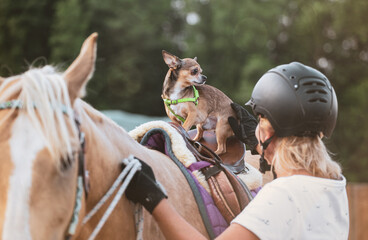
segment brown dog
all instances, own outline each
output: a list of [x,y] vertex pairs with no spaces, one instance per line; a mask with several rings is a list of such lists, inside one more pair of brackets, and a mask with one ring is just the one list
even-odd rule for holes
[[180,123],[187,132],[191,127],[195,125],[197,129],[197,134],[194,139],[197,141],[202,138],[204,130],[215,130],[217,141],[217,148],[216,153],[221,154],[226,152],[226,139],[234,134],[228,122],[228,117],[232,116],[236,119],[236,115],[230,105],[233,101],[222,92],[216,88],[205,84],[207,77],[202,74],[202,70],[200,66],[197,62],[197,58],[192,59],[190,58],[181,59],[163,50],[162,52],[165,63],[169,66],[169,70],[166,75],[163,86],[162,97],[165,103],[165,109],[168,116],[172,121]]

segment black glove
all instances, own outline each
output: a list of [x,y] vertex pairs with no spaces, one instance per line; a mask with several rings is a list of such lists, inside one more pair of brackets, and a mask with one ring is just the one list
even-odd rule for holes
[[[126,190],[126,195],[128,199],[136,203],[142,204],[148,212],[149,211],[152,215],[152,212],[162,199],[167,198],[163,188],[159,184],[156,180],[153,172],[151,167],[144,162],[138,159],[142,165],[142,169],[139,171],[137,171],[132,180],[128,186]],[[125,166],[123,163],[123,169]]]
[[235,112],[239,120],[240,124],[238,124],[238,120],[233,117],[228,117],[228,121],[235,135],[239,140],[243,142],[249,147],[253,154],[254,154],[255,150],[255,148],[258,144],[258,141],[255,135],[255,130],[257,126],[258,123],[254,116],[250,114],[247,110],[238,104],[236,103],[231,103],[231,106]]

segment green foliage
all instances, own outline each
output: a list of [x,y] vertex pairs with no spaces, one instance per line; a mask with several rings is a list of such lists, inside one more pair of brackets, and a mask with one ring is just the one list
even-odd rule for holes
[[366,115],[364,109],[368,109],[368,98],[367,94],[368,88],[368,79],[366,76],[363,81],[356,85],[350,86],[344,94],[344,100],[351,103],[347,106],[343,106],[344,114],[340,115],[339,119],[339,123],[337,127],[337,139],[338,145],[336,150],[344,160],[343,165],[348,177],[350,181],[368,181],[367,171],[368,167],[368,161],[366,160],[368,155],[368,149],[366,144],[368,144],[368,130],[366,124]]
[[50,32],[53,13],[53,8],[56,1],[44,0],[31,1],[25,0],[14,1],[12,0],[0,0],[0,27],[1,31],[0,38],[0,76],[8,76],[22,72],[27,69],[30,65],[34,66],[38,64],[41,65],[46,65],[50,50],[48,43],[48,39]]
[[229,95],[234,101],[243,103],[249,99],[254,84],[265,71],[272,66],[272,52],[275,36],[279,30],[280,26],[278,22],[279,14],[283,5],[282,1],[248,1],[236,0],[230,1],[215,0],[211,1],[199,1],[196,5],[188,4],[188,12],[197,11],[202,20],[198,24],[193,26],[187,26],[186,32],[189,46],[186,51],[188,56],[192,56],[197,55],[204,72],[208,77],[208,83],[217,87]]
[[100,109],[118,109],[151,115],[164,115],[164,108],[160,95],[167,68],[162,59],[161,50],[166,50],[180,57],[197,57],[208,79],[208,83],[222,90],[235,101],[242,104],[249,99],[254,85],[264,72],[276,65],[298,61],[323,71],[333,84],[339,100],[339,115],[335,133],[326,142],[338,161],[343,165],[344,173],[350,181],[368,181],[367,164],[368,125],[366,125],[368,101],[366,92],[368,91],[368,30],[366,26],[368,1],[364,0],[321,0],[317,1],[297,0],[167,0],[108,0],[104,1],[92,0],[0,0],[0,76],[8,76],[22,72],[30,66],[57,63],[63,68],[67,67],[78,54],[82,42],[91,32],[99,32],[98,55],[95,75],[88,86],[87,102]]
[[152,115],[163,115],[164,111],[161,95],[162,84],[167,68],[162,60],[161,49],[176,49],[175,43],[169,38],[174,35],[177,27],[181,27],[181,20],[171,8],[169,0],[144,1],[130,0],[100,1],[90,0],[93,18],[91,20],[90,31],[97,31],[100,35],[98,49],[98,58],[95,79],[89,86],[88,101],[100,108],[113,108]]
[[51,53],[50,58],[52,62],[57,63],[61,63],[65,61],[69,63],[73,60],[73,57],[80,51],[81,44],[88,35],[87,29],[88,29],[90,22],[90,18],[89,10],[87,5],[84,1],[80,0],[64,0],[66,1],[61,1],[56,4],[56,10],[52,26],[52,30],[51,34],[49,38],[49,42],[51,47]]
[[367,43],[367,30],[364,25],[368,18],[363,9],[368,9],[368,2],[362,0],[348,1],[300,1],[294,1],[294,7],[286,9],[283,14],[290,19],[290,24],[283,29],[282,33],[287,37],[285,41],[278,41],[275,50],[277,60],[276,64],[293,61],[299,61],[316,68],[325,73],[334,87],[339,101],[339,115],[334,134],[327,142],[332,152],[336,153],[335,159],[340,162],[349,181],[368,181],[367,168],[368,163],[367,159],[368,154],[365,145],[368,141],[368,125],[364,122],[367,117],[366,111],[368,102],[366,97],[368,69],[367,64],[368,60]]

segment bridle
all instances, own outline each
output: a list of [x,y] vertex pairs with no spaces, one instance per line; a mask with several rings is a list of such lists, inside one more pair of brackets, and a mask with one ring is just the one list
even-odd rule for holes
[[82,201],[82,194],[84,189],[85,196],[87,199],[88,195],[90,186],[89,185],[89,174],[85,166],[85,134],[81,130],[81,124],[79,118],[74,110],[74,119],[78,132],[80,147],[78,153],[78,171],[77,184],[76,197],[74,206],[73,213],[71,220],[69,224],[65,238],[67,240],[71,238],[75,233],[77,226],[79,222],[79,214],[81,209]]
[[[111,197],[117,188],[118,190],[112,201],[89,238],[91,240],[95,238],[112,212],[113,210],[124,193],[128,185],[132,179],[135,173],[141,169],[141,165],[139,161],[131,155],[122,161],[125,167],[107,192],[94,207],[84,218],[82,222],[82,225],[86,224],[109,198]],[[89,184],[89,175],[85,165],[85,135],[81,128],[81,123],[76,112],[74,110],[74,121],[77,127],[80,146],[78,153],[78,171],[76,195],[72,218],[65,233],[65,240],[71,239],[75,233],[79,222],[79,214],[81,209],[83,193],[83,191],[87,199],[90,187]],[[137,239],[141,237],[143,230],[143,214],[141,205],[136,205],[136,222],[138,222],[137,227]],[[19,109],[23,108],[22,102],[18,100],[10,100],[12,101],[0,102],[0,110],[9,109]],[[62,106],[63,113],[70,116],[71,109],[65,106]]]
[[[122,160],[125,167],[116,179],[110,188],[94,207],[84,218],[82,222],[82,225],[86,224],[114,193],[118,189],[113,199],[95,228],[88,239],[89,240],[93,240],[97,235],[105,223],[124,193],[136,172],[141,170],[141,163],[132,154],[129,157]],[[68,228],[68,231],[65,239],[67,240],[71,238],[75,233],[76,228],[79,222],[79,214],[81,207],[82,189],[84,189],[86,198],[88,197],[89,187],[89,176],[88,172],[85,168],[85,136],[81,129],[81,123],[76,112],[74,111],[75,122],[78,130],[80,145],[80,149],[78,155],[79,168],[78,173],[78,180],[76,199],[72,218]],[[143,213],[141,204],[136,204],[135,215],[137,231],[137,239],[142,239],[143,229]]]
[[[76,197],[72,217],[65,235],[65,239],[70,239],[75,233],[79,220],[79,213],[81,208],[82,200],[82,194],[84,189],[85,197],[89,196],[88,195],[89,189],[89,181],[88,172],[85,167],[85,136],[80,127],[80,121],[75,112],[74,113],[74,119],[78,132],[80,147],[78,153],[78,171],[77,184]],[[19,100],[9,100],[11,101],[0,102],[0,110],[11,109],[23,109],[23,103]],[[68,116],[70,116],[71,109],[64,105],[61,105],[62,112]]]
[[[106,193],[88,214],[87,214],[82,221],[82,226],[88,222],[108,199],[110,198],[118,187],[120,187],[114,198],[107,209],[88,239],[92,240],[96,237],[115,207],[125,191],[125,190],[136,172],[141,169],[141,165],[139,161],[132,156],[128,157],[122,161],[126,166]],[[67,240],[71,239],[75,233],[79,222],[79,215],[82,203],[82,194],[84,188],[85,198],[87,199],[90,187],[89,184],[89,174],[85,167],[85,135],[81,128],[81,122],[76,112],[74,110],[74,119],[78,132],[80,146],[78,154],[78,172],[76,196],[73,213],[65,238]],[[137,239],[139,239],[140,235],[143,231],[143,215],[141,206],[136,206],[136,218],[140,219],[137,232]]]

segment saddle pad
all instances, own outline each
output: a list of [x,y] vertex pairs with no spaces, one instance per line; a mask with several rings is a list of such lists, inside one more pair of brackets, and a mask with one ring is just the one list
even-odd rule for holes
[[[210,238],[213,239],[226,229],[228,224],[214,202],[211,196],[209,185],[201,171],[196,158],[190,150],[186,146],[185,141],[179,132],[168,123],[163,121],[153,121],[141,125],[129,132],[130,136],[137,141],[146,146],[166,154],[175,162],[186,178],[192,190],[203,220]],[[244,175],[246,184],[252,186],[251,190],[261,186],[262,180],[262,175],[252,166],[247,163],[245,163],[249,171]],[[253,197],[257,193],[252,190]]]
[[185,177],[191,189],[207,232],[211,239],[213,239],[224,231],[228,226],[228,225],[224,218],[219,211],[210,195],[199,183],[196,177],[192,174],[196,168],[191,167],[197,163],[192,164],[189,169],[184,166],[177,158],[173,153],[171,146],[172,146],[170,138],[167,133],[167,132],[160,128],[153,128],[146,133],[140,142],[143,145],[151,149],[154,149],[163,153],[170,157],[174,163],[178,166],[182,173]]
[[[180,134],[168,123],[164,121],[152,121],[143,124],[130,131],[129,134],[132,138],[139,142],[148,131],[154,128],[159,128],[165,130],[170,137],[172,146],[171,147],[173,152],[180,162],[187,168],[197,160],[190,150],[186,147],[186,143]],[[248,187],[251,190],[255,190],[262,186],[262,174],[255,168],[251,165],[245,161],[245,165],[248,170],[247,173],[242,173],[237,175]],[[210,189],[207,183],[203,174],[199,171],[194,171],[193,173],[196,178],[201,185],[205,188],[208,193],[210,193]]]

